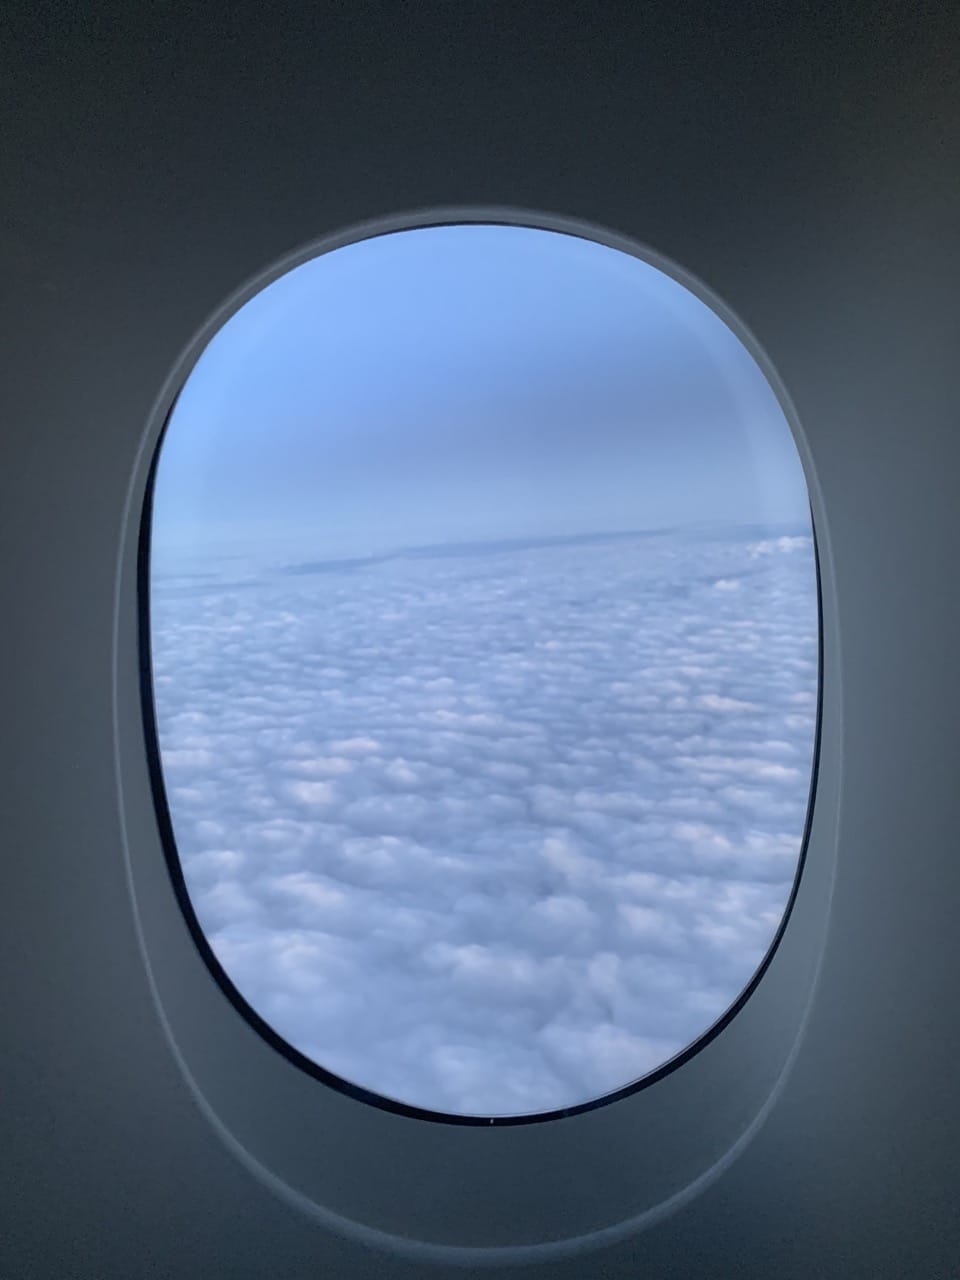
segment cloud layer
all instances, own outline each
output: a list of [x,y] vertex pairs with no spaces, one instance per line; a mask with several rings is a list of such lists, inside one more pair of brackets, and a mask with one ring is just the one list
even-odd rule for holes
[[244,997],[289,1042],[328,1069],[381,1094],[429,1109],[497,1116],[577,1105],[643,1076],[692,1042],[726,1010],[751,977],[775,935],[795,875],[808,799],[816,715],[818,603],[810,537],[733,534],[693,533],[403,555],[367,564],[298,566],[298,572],[155,577],[152,591],[155,691],[164,774],[184,873],[197,915],[221,963]]

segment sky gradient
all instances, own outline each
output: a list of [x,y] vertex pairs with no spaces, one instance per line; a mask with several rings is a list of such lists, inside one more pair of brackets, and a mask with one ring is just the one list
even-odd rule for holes
[[762,372],[729,327],[687,289],[642,260],[576,236],[510,226],[462,225],[405,231],[361,241],[306,262],[258,293],[225,324],[205,350],[176,403],[161,456],[155,493],[156,519],[168,546],[272,546],[310,558],[375,553],[411,544],[657,528],[696,521],[750,523],[808,519],[806,487],[792,435]]

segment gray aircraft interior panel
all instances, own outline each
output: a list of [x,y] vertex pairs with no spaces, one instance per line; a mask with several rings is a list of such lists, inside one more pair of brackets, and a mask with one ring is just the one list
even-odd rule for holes
[[[958,596],[953,583],[960,519],[956,383],[958,16],[951,7],[609,6],[353,6],[111,11],[94,4],[4,16],[1,243],[4,316],[0,493],[4,595],[2,694],[3,1013],[0,1277],[20,1278],[409,1276],[946,1277],[958,1274],[957,927]],[[444,214],[597,227],[689,271],[756,343],[791,415],[809,486],[820,557],[823,698],[819,769],[806,864],[783,938],[754,993],[716,1039],[648,1088],[582,1115],[511,1127],[445,1126],[380,1110],[329,1089],[279,1056],[223,997],[198,954],[172,892],[152,797],[138,681],[137,545],[149,467],[166,414],[205,336],[269,272],[361,227],[419,224]]]

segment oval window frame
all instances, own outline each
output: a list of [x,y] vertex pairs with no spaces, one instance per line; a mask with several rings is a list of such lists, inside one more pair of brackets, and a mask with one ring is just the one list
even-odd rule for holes
[[[517,209],[470,207],[398,215],[348,227],[281,259],[249,280],[209,319],[170,374],[144,435],[128,499],[119,576],[115,655],[115,709],[117,728],[117,769],[132,895],[143,949],[158,1006],[182,1068],[228,1143],[238,1141],[186,1060],[157,977],[157,959],[146,922],[144,892],[157,892],[156,876],[144,876],[144,859],[130,837],[129,805],[134,792],[142,826],[144,795],[148,794],[170,892],[191,943],[220,996],[269,1049],[298,1073],[365,1107],[410,1121],[428,1122],[439,1128],[491,1130],[541,1127],[609,1109],[663,1085],[717,1041],[750,1004],[782,948],[805,880],[816,815],[821,813],[828,828],[835,821],[836,792],[821,798],[826,653],[823,597],[833,575],[825,571],[824,513],[810,453],[791,403],[771,363],[752,334],[710,290],[675,263],[629,239],[577,220]],[[817,581],[818,635],[818,689],[810,784],[800,852],[791,890],[774,937],[752,977],[728,1009],[695,1040],[655,1070],[617,1090],[571,1107],[527,1114],[484,1117],[432,1111],[383,1096],[334,1074],[294,1048],[245,1001],[215,956],[193,910],[174,839],[157,740],[150,645],[149,564],[153,484],[164,435],[180,391],[213,335],[253,296],[299,265],[348,244],[401,230],[473,223],[509,224],[579,236],[631,254],[673,278],[713,310],[746,347],[775,393],[796,443],[809,494]],[[131,605],[136,639],[136,678],[141,725],[138,778],[132,778],[132,757],[118,748],[123,737],[137,737],[129,720],[131,688],[124,658],[129,656]],[[240,1139],[238,1152],[269,1180],[271,1165]],[[825,930],[834,858],[823,855],[828,868],[820,925]],[[829,739],[839,784],[839,719]],[[377,1223],[347,1215],[363,1231],[382,1232]],[[307,1193],[306,1203],[323,1213],[320,1199]],[[296,1188],[281,1175],[279,1183],[298,1199]]]

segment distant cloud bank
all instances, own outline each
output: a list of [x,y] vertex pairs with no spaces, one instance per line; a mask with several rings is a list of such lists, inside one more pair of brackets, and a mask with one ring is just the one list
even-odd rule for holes
[[817,603],[812,541],[808,536],[663,536],[519,545],[459,555],[396,557],[238,579],[157,577],[152,592],[155,690],[165,780],[187,886],[214,952],[245,999],[289,1042],[327,1068],[378,1093],[434,1110],[495,1116],[574,1106],[640,1078],[687,1046],[725,1011],[750,979],[776,933],[797,867],[810,784],[817,692]]

